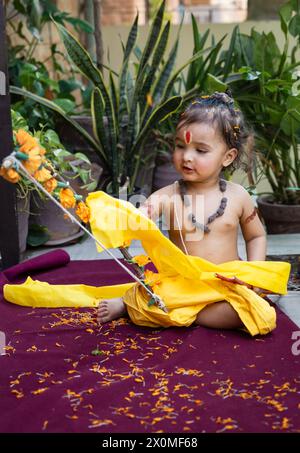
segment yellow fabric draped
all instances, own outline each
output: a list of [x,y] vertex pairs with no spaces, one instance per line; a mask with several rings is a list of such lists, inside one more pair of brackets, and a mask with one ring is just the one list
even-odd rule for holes
[[[92,307],[98,305],[99,299],[123,296],[130,317],[135,324],[153,327],[188,326],[194,322],[199,311],[209,304],[224,300],[228,301],[238,313],[247,330],[252,335],[268,333],[276,327],[276,316],[274,308],[266,301],[247,287],[222,281],[216,277],[215,272],[227,277],[236,276],[247,283],[280,294],[285,294],[291,265],[285,262],[245,261],[233,261],[216,265],[199,257],[185,255],[180,249],[161,233],[157,226],[130,203],[110,196],[102,191],[91,193],[86,200],[91,212],[90,226],[94,235],[106,248],[116,248],[122,246],[132,239],[140,240],[144,249],[156,267],[159,275],[159,284],[155,285],[155,293],[161,297],[168,309],[168,314],[154,305],[148,306],[149,296],[139,284],[135,283],[98,287],[83,285],[53,285],[43,282],[34,281],[29,277],[23,285],[4,285],[4,295],[6,300],[23,306],[44,307]],[[104,251],[97,245],[99,252]]]

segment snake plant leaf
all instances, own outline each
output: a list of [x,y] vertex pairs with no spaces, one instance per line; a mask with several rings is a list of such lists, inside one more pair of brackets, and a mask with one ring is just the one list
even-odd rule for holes
[[177,55],[178,48],[179,42],[179,32],[177,38],[164,65],[160,73],[154,86],[152,95],[154,103],[157,103],[161,99],[162,95],[174,67],[175,62]]
[[89,54],[83,47],[73,34],[67,30],[64,26],[54,21],[55,24],[59,32],[59,34],[62,40],[70,58],[84,76],[88,78],[95,85],[100,86],[104,85],[103,80],[102,74],[94,64]]
[[143,53],[141,58],[138,72],[137,77],[139,77],[141,72],[144,68],[148,61],[156,45],[159,36],[161,32],[162,22],[163,24],[163,18],[165,10],[165,0],[163,0],[154,18]]
[[107,129],[104,124],[104,101],[100,89],[96,87],[92,92],[91,101],[91,109],[93,128],[94,134],[97,138],[99,142],[99,146],[101,150],[101,152],[106,158],[109,163],[110,167],[112,166],[111,160],[111,156],[107,155],[107,150],[109,149],[108,145],[107,136]]
[[162,25],[165,8],[165,0],[163,0],[156,14],[151,28],[148,37],[146,44],[139,63],[138,68],[134,90],[133,96],[128,115],[127,139],[125,146],[125,160],[127,159],[131,151],[137,131],[136,118],[137,120],[138,106],[140,99],[141,101],[143,84],[147,75],[149,70],[148,66],[148,62],[154,50],[161,32]]
[[131,54],[136,42],[137,37],[138,23],[138,15],[137,15],[129,33],[126,45],[124,50],[124,54],[122,66],[119,81],[119,108],[117,116],[118,122],[121,123],[123,116],[128,113],[127,102],[127,92],[126,92],[128,77],[128,69],[129,61]]
[[[107,126],[109,146],[107,149],[110,153],[108,160],[111,160],[112,164],[112,172],[115,176],[118,172],[119,164],[117,146],[118,138],[117,133],[116,116],[111,97],[104,83],[103,77],[101,73],[93,63],[89,54],[81,45],[75,37],[66,29],[62,25],[56,24],[67,51],[71,59],[81,72],[93,82],[95,86],[99,88],[104,101],[105,109],[105,114],[107,118]],[[113,191],[117,192],[117,186],[116,177],[113,180]]]
[[142,88],[140,97],[142,112],[144,112],[142,118],[142,125],[144,125],[147,119],[151,113],[152,107],[146,100],[150,94],[151,88],[153,85],[155,74],[160,63],[163,59],[163,56],[167,45],[169,34],[170,26],[170,22],[168,21],[162,33],[155,50],[151,66],[144,83]]
[[160,63],[163,59],[168,40],[170,28],[170,21],[168,21],[164,28],[163,32],[162,32],[159,40],[155,49],[152,62],[148,73],[145,81],[142,88],[141,97],[145,102],[146,96],[150,92],[153,82],[155,73]]
[[140,132],[131,150],[131,154],[128,162],[129,174],[132,170],[132,162],[133,158],[139,151],[147,138],[153,127],[164,120],[170,115],[176,111],[180,106],[182,102],[182,96],[175,96],[170,98],[154,110],[146,123]]
[[138,105],[141,95],[143,84],[144,78],[147,76],[148,69],[146,65],[143,70],[140,74],[135,83],[132,99],[131,103],[129,107],[128,123],[127,128],[127,136],[125,146],[125,161],[128,158],[136,136],[137,130],[137,123]]
[[134,21],[128,36],[126,44],[124,51],[124,54],[123,61],[127,60],[131,53],[135,45],[137,37],[138,27],[138,19],[139,17],[138,12],[137,14]]
[[[119,103],[118,96],[114,79],[111,70],[109,73],[109,79],[110,93],[114,110],[114,112],[117,112],[118,110],[118,105]],[[116,119],[117,121],[117,118]]]
[[114,112],[111,98],[104,82],[102,74],[94,64],[88,52],[84,49],[76,38],[63,26],[55,22],[66,49],[70,58],[80,71],[100,89],[105,103],[105,111],[108,121],[109,142],[114,156],[116,153],[117,142],[116,131],[116,117]]

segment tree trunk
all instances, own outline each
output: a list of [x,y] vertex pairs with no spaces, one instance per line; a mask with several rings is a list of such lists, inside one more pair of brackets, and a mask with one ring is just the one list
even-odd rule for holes
[[[16,202],[16,186],[7,182],[0,178],[1,221],[0,222],[0,247],[2,267],[6,268],[19,262],[19,243],[17,217]],[[1,86],[0,93],[0,135],[1,139],[0,156],[0,165],[3,158],[10,154],[13,148],[12,131],[10,108],[10,100],[7,67],[7,51],[5,31],[5,23],[3,1],[0,0],[0,82]]]

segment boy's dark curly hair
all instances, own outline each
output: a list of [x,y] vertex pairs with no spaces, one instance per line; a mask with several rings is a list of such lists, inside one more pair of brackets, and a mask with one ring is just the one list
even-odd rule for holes
[[203,123],[216,125],[229,148],[236,148],[238,152],[237,156],[233,162],[225,169],[232,173],[237,169],[241,168],[247,171],[250,159],[249,158],[253,144],[253,133],[251,129],[247,124],[241,111],[235,107],[233,98],[229,89],[225,92],[215,92],[210,95],[202,96],[193,100],[181,115],[177,126],[177,130],[189,124],[196,123]]

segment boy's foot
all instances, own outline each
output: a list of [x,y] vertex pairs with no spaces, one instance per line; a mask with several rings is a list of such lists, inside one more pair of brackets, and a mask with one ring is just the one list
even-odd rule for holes
[[123,316],[126,315],[126,307],[124,303],[122,298],[111,298],[113,299],[103,300],[99,303],[97,316],[97,320],[99,324],[102,324]]

